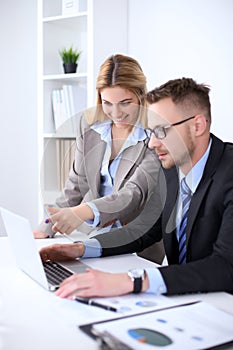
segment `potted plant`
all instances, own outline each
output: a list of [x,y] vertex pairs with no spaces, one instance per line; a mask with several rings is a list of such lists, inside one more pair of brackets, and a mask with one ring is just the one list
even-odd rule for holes
[[61,50],[59,50],[59,53],[61,57],[63,62],[64,72],[67,73],[75,73],[77,69],[78,63],[77,63],[80,57],[81,53],[81,51],[76,50],[78,49],[73,49],[72,45],[69,49],[64,48]]

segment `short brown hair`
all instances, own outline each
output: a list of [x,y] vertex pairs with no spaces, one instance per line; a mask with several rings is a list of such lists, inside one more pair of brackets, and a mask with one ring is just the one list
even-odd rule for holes
[[164,98],[170,97],[175,104],[179,104],[183,106],[188,109],[196,109],[196,114],[198,111],[203,112],[208,119],[211,120],[211,106],[209,98],[209,93],[210,89],[207,85],[203,84],[197,84],[192,78],[184,78],[178,79],[170,80],[164,84],[147,93],[146,97],[147,103],[151,104],[155,103]]

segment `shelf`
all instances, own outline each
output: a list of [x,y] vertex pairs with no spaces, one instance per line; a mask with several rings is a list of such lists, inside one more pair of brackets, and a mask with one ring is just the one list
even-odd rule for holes
[[79,17],[87,16],[87,11],[82,11],[84,12],[79,12],[75,14],[65,15],[52,16],[43,18],[43,22],[45,23],[59,21],[65,21],[66,19],[70,19],[69,20],[73,18],[75,19]]
[[[38,108],[40,109],[38,114],[40,150],[40,167],[42,203],[54,203],[64,185],[73,161],[76,142],[76,129],[79,116],[87,108],[95,105],[96,90],[95,85],[100,65],[114,52],[127,52],[127,0],[112,1],[109,6],[109,0],[79,0],[79,12],[66,15],[62,14],[62,0],[38,0],[40,7],[40,13],[38,25],[38,31],[40,36],[38,57],[40,61],[39,78]],[[82,52],[78,65],[76,74],[64,74],[63,66],[59,51],[63,48],[72,46]],[[58,104],[53,104],[53,94],[56,90],[66,92],[65,105],[61,103],[62,98],[54,101]],[[64,124],[57,123],[60,119],[55,117],[62,116],[65,108],[65,117],[72,115],[72,119],[64,118]],[[72,87],[73,94],[67,96],[67,86]],[[71,114],[69,106],[75,109]],[[54,113],[57,105],[59,113]],[[59,93],[60,98],[64,95]]]
[[69,139],[73,140],[71,139],[76,139],[76,137],[73,133],[73,135],[62,135],[51,133],[44,133],[43,136],[44,139]]
[[44,81],[51,81],[55,80],[60,81],[64,81],[68,80],[71,81],[76,81],[80,79],[81,78],[87,78],[87,73],[74,73],[70,74],[52,74],[44,75],[43,78]]

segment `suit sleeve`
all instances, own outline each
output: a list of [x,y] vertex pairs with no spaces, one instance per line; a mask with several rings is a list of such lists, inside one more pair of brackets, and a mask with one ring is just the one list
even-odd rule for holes
[[161,213],[163,206],[163,202],[160,197],[160,193],[157,191],[155,191],[139,216],[131,222],[120,229],[111,230],[110,232],[94,236],[94,238],[98,240],[102,248],[102,256],[109,256],[113,255],[126,254],[135,252],[139,252],[150,246],[154,243],[160,241],[162,237],[161,224]]
[[[97,208],[100,214],[100,226],[106,225],[106,223],[116,220],[120,220],[122,224],[128,223],[136,218],[143,209],[146,203],[152,195],[158,185],[158,179],[161,166],[154,153],[149,150],[146,145],[144,145],[143,156],[134,163],[130,171],[122,183],[121,188],[109,195],[104,197],[95,199],[92,201]],[[124,166],[123,163],[130,160],[122,158],[119,167]]]

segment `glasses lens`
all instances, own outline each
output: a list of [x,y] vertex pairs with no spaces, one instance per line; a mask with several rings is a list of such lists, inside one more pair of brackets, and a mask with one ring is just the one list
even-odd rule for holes
[[151,138],[152,134],[154,134],[157,139],[164,139],[166,136],[166,132],[164,127],[163,127],[157,126],[159,127],[155,127],[153,130],[149,129],[145,129],[146,134],[149,139]]
[[162,139],[166,137],[166,133],[164,127],[158,126],[160,127],[156,127],[154,130],[154,133],[155,135],[158,139]]

